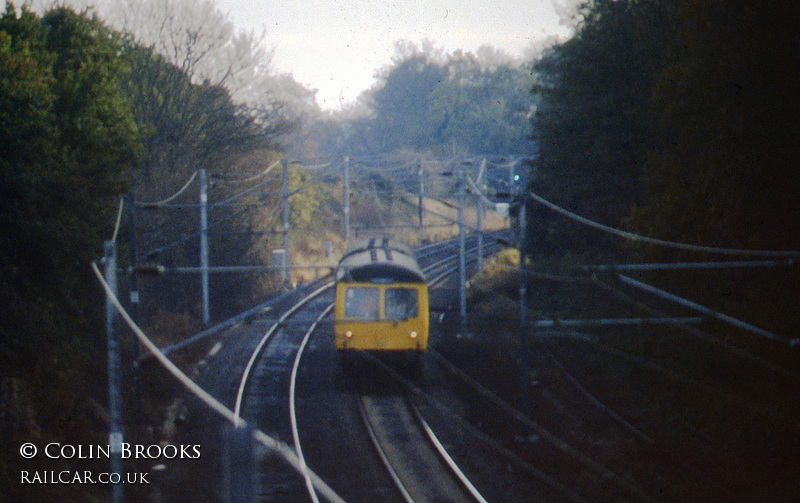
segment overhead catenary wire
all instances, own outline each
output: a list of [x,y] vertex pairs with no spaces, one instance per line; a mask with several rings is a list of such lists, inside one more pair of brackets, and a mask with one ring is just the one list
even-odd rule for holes
[[[253,203],[247,204],[230,204],[231,201],[248,193],[263,187],[263,185],[259,184],[220,202],[210,204],[210,208],[227,207],[233,207],[242,208],[245,210],[256,208],[265,208],[264,204]],[[195,231],[182,238],[149,251],[145,255],[156,253],[162,253],[167,250],[172,248],[176,248],[200,236],[200,231]],[[225,223],[232,221],[241,216],[245,212],[241,212],[233,216],[228,215],[221,221],[212,222],[208,227],[209,232],[220,230]],[[202,205],[198,203],[190,203],[184,205],[174,206],[167,204],[162,204],[158,206],[149,206],[147,207],[156,208],[178,207],[185,208],[198,208]],[[289,194],[290,196],[305,190],[302,187]],[[261,234],[274,234],[274,232],[262,231]],[[270,195],[281,191],[270,191]]]
[[[600,349],[623,359],[643,369],[660,374],[690,387],[701,390],[706,393],[746,405],[749,409],[763,413],[770,413],[763,406],[743,397],[701,382],[679,371],[667,369],[652,362],[643,360],[631,354],[600,342],[595,337],[582,333],[562,324],[558,324],[553,327],[553,332],[581,342],[590,344]],[[760,363],[769,369],[793,378],[794,374],[746,352],[713,336],[682,323],[674,322],[673,326],[698,336],[703,340],[723,347],[732,353],[749,360]],[[663,313],[640,302],[634,300],[617,290],[607,287],[612,294],[619,297],[623,297],[640,309],[655,315],[663,315]],[[494,295],[510,302],[517,301],[506,295],[495,293]],[[592,281],[602,287],[607,285],[594,281]],[[530,315],[537,314],[530,311]]]
[[309,164],[297,163],[297,165],[303,169],[308,170],[326,170],[334,165],[331,161],[326,163],[316,164]]
[[[242,191],[219,202],[211,203],[211,207],[232,206],[231,202],[236,200],[246,195],[264,188],[264,184],[263,182],[259,184],[246,190]],[[261,194],[278,194],[282,192],[278,190],[272,191],[265,191]],[[251,204],[245,203],[244,206],[252,206],[256,204]]]
[[[500,183],[508,183],[504,180],[500,180]],[[472,183],[475,183],[470,179],[469,181]],[[425,210],[430,212],[428,213],[434,213],[427,210]],[[747,250],[743,250],[743,251],[748,252]],[[775,252],[778,253],[784,253],[782,252]],[[622,232],[624,231],[619,231]],[[705,248],[707,247],[702,247]],[[600,225],[599,223],[598,225]],[[116,233],[115,234],[116,236]]]
[[651,361],[640,358],[632,354],[603,343],[590,335],[562,326],[556,330],[560,337],[565,337],[582,343],[591,345],[600,350],[617,357],[637,367],[652,373],[659,374],[684,386],[695,389],[712,396],[740,404],[752,411],[764,415],[775,415],[774,411],[764,406],[746,398],[725,390],[714,387],[690,376],[683,372],[666,368]]
[[341,163],[329,162],[324,164],[314,164],[314,165],[299,163],[292,163],[293,166],[297,166],[307,171],[313,172],[320,179],[329,176],[338,174],[341,168]]
[[117,241],[118,234],[120,229],[122,216],[124,208],[125,197],[120,198],[119,207],[113,232],[111,240],[113,242]]
[[[263,188],[265,182],[263,181],[258,184],[250,188],[233,195],[219,202],[211,203],[211,207],[231,206],[231,202],[236,200],[250,193]],[[243,180],[236,180],[242,182],[249,182],[257,180],[264,177],[273,169],[278,166],[282,165],[283,160],[278,160],[271,165],[265,170],[258,174]],[[274,191],[266,191],[262,194],[277,194],[282,192],[279,189]],[[292,195],[304,189],[302,187],[289,195]],[[256,204],[248,204],[245,206],[261,206]]]
[[624,275],[618,274],[617,276],[622,283],[644,291],[691,309],[711,318],[724,322],[736,327],[755,334],[773,341],[783,342],[792,347],[797,346],[800,341],[797,339],[787,339],[755,326],[751,324],[737,319],[733,317],[710,309],[697,303],[688,300],[629,277]]
[[659,239],[645,236],[625,231],[601,224],[571,212],[546,200],[534,192],[528,191],[528,197],[557,213],[590,227],[631,241],[644,243],[681,250],[732,255],[738,255],[774,257],[800,257],[800,251],[779,251],[725,248],[683,243]]
[[[430,214],[448,221],[453,225],[457,225],[458,221],[453,217],[447,216],[427,208],[423,208],[423,211]],[[426,197],[426,199],[437,202],[443,205],[457,210],[458,207],[447,202],[442,200],[430,197]],[[464,228],[469,231],[476,232],[480,232],[476,227],[469,224],[465,223]],[[413,205],[415,204],[408,201],[403,200],[406,204]]]
[[610,417],[628,431],[647,444],[652,445],[656,442],[648,435],[601,401],[590,391],[577,380],[565,367],[562,363],[549,349],[545,347],[544,352],[567,380],[570,384],[589,400],[594,405],[599,409],[603,411]]
[[136,206],[143,207],[159,207],[169,203],[178,197],[186,191],[191,185],[194,181],[198,175],[199,171],[195,171],[190,177],[184,185],[176,192],[172,195],[162,200],[153,202],[138,202]]
[[[195,171],[181,189],[172,195],[160,201],[148,202],[137,202],[137,206],[147,208],[153,208],[164,207],[174,200],[186,191],[198,175],[198,171]],[[225,181],[244,183],[252,182],[264,177],[273,169],[281,164],[282,160],[277,160],[260,173],[241,179],[225,179]],[[234,195],[227,199],[213,204],[213,206],[220,206],[225,205],[253,191],[258,190],[261,184]],[[331,163],[309,167],[309,169],[329,167]],[[193,208],[199,206],[198,204],[177,205],[176,207],[184,207]]]
[[[642,302],[638,301],[605,283],[594,276],[588,277],[559,276],[531,271],[525,271],[526,276],[548,281],[593,284],[607,291],[616,297],[621,299],[654,316],[661,316],[664,322],[685,331],[705,341],[721,347],[731,353],[762,366],[776,373],[795,378],[800,380],[800,375],[765,360],[714,336],[688,326],[687,322],[694,318],[668,318],[664,312],[657,310]],[[620,281],[634,287],[643,289],[696,311],[711,319],[716,319],[761,336],[767,339],[785,343],[792,348],[800,344],[800,339],[795,338],[789,339],[782,337],[701,305],[670,294],[664,291],[637,281],[622,275],[618,275]],[[556,328],[562,328],[572,324],[557,320],[551,320],[551,323],[540,323],[538,328],[546,328],[552,326]],[[495,266],[500,270],[511,272],[517,271],[514,267]],[[648,321],[642,318],[642,322]]]
[[629,492],[644,501],[651,500],[640,487],[614,472],[595,459],[573,447],[563,439],[535,420],[527,416],[505,400],[497,395],[433,350],[429,350],[430,354],[436,358],[446,369],[467,383],[481,395],[489,400],[501,410],[518,422],[532,429],[542,438],[546,440],[557,449],[568,455]]
[[496,168],[503,169],[509,169],[514,167],[521,162],[520,161],[519,159],[515,159],[505,164],[499,164],[488,160],[488,164]]
[[[664,368],[654,363],[642,360],[634,356],[596,341],[596,337],[591,337],[572,330],[562,324],[558,324],[555,330],[573,339],[589,343],[603,350],[616,355],[642,368],[659,373],[693,388],[699,389],[712,395],[739,403],[758,413],[771,416],[774,412],[762,405],[732,393],[715,388],[711,385],[705,384],[682,373]],[[711,335],[706,334],[697,329],[678,322],[672,322],[675,326],[701,338],[707,342],[721,346],[733,353],[748,360],[761,364],[768,370],[790,377],[798,378],[796,373],[784,369],[742,350]],[[633,303],[638,307],[652,314],[664,315],[658,311],[630,298],[625,296],[628,301]],[[562,279],[586,283],[590,283],[589,279],[580,277],[572,279],[566,277]],[[506,295],[494,293],[499,297],[514,303],[514,300]],[[563,278],[548,276],[542,279],[555,279],[559,280]],[[591,282],[604,286],[592,277]],[[624,296],[621,292],[614,290],[613,294]]]
[[[793,371],[782,367],[766,360],[734,345],[718,337],[682,323],[674,323],[675,327],[699,339],[722,348],[732,354],[751,362],[755,363],[772,372],[796,379],[800,379],[800,375]],[[665,314],[660,310],[656,309],[643,302],[639,301],[608,284],[601,281],[597,277],[592,277],[591,282],[615,297],[633,306],[650,314],[659,316]]]
[[[175,365],[168,357],[161,352],[155,344],[132,319],[108,284],[95,261],[91,265],[94,272],[105,292],[108,299],[114,306],[119,314],[145,348],[159,361],[166,370],[203,403],[236,427],[244,426],[246,422],[195,382]],[[294,451],[286,444],[254,428],[253,438],[269,450],[275,453],[301,474],[307,474],[316,489],[329,501],[336,503],[344,503],[343,499],[318,476],[302,462]]]
[[261,172],[255,175],[242,179],[241,182],[246,183],[254,181],[265,176],[273,169],[281,164],[282,161],[279,159],[265,169]]
[[483,191],[479,189],[475,181],[468,175],[465,176],[472,190],[474,195],[476,195],[483,201],[487,204],[494,206],[496,203],[487,198]]

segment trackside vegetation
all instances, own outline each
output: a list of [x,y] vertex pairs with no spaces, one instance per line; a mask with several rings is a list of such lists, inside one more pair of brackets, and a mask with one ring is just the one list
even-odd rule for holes
[[[26,443],[70,442],[95,445],[107,445],[108,415],[106,407],[104,316],[101,291],[88,265],[102,254],[103,242],[112,236],[121,197],[134,190],[143,198],[157,198],[199,168],[221,165],[249,169],[240,159],[275,155],[277,137],[291,126],[268,110],[251,111],[233,102],[228,91],[220,86],[193,82],[189,75],[149,48],[137,45],[130,36],[111,30],[95,16],[58,6],[40,14],[8,4],[0,19],[0,447],[0,501],[48,500],[81,501],[106,500],[108,487],[93,485],[20,485],[19,480],[19,446]],[[72,462],[56,461],[44,466],[31,461],[30,470],[89,469],[99,473],[108,468],[102,459]],[[124,220],[118,238],[122,268],[126,267],[130,237]],[[146,236],[154,242],[180,238],[168,225],[161,225],[160,236]],[[174,317],[172,324],[184,323],[185,317]],[[240,255],[248,253],[248,243],[244,241]]]
[[102,325],[97,299],[99,292],[87,266],[113,230],[115,198],[129,187],[141,151],[140,130],[121,86],[128,73],[120,37],[104,28],[98,21],[59,7],[39,17],[9,4],[0,20],[0,300],[0,340],[2,456],[0,460],[0,476],[7,501],[67,496],[71,490],[19,485],[18,448],[23,443],[68,438],[94,443],[103,442],[102,383],[93,377],[104,373]]
[[[134,192],[139,202],[161,201],[202,169],[207,169],[212,202],[231,201],[225,209],[213,208],[209,218],[212,265],[267,264],[283,233],[282,194],[290,194],[293,257],[311,264],[340,233],[344,191],[333,162],[321,181],[297,162],[287,162],[285,192],[280,175],[287,150],[293,159],[393,158],[408,161],[471,155],[525,158],[530,190],[573,212],[606,225],[661,239],[729,248],[800,250],[800,120],[800,43],[800,3],[741,0],[585,0],[576,11],[574,37],[533,56],[517,59],[485,45],[474,54],[398,42],[395,56],[355,104],[331,113],[312,105],[314,93],[287,76],[276,76],[250,50],[261,42],[253,38],[213,73],[182,65],[154,49],[156,41],[116,30],[90,12],[57,7],[40,13],[8,3],[0,18],[0,501],[108,501],[108,486],[19,485],[20,444],[60,442],[106,445],[108,425],[103,295],[89,268],[112,235],[121,197]],[[595,374],[600,400],[618,408],[648,431],[663,431],[665,446],[714,479],[709,491],[676,475],[671,487],[676,500],[725,495],[747,500],[793,500],[798,452],[796,396],[797,352],[724,331],[719,338],[793,373],[773,381],[769,370],[732,357],[733,366],[691,334],[675,339],[667,329],[632,334],[619,328],[601,341],[564,330],[555,337],[532,340],[534,359],[523,363],[516,331],[496,339],[498,318],[506,330],[519,315],[519,256],[507,250],[473,283],[470,312],[488,314],[475,324],[478,343],[489,341],[498,352],[477,369],[531,375],[527,389],[501,372],[496,380],[533,411],[538,383],[570,371],[580,378]],[[611,277],[574,274],[580,264],[720,259],[624,242],[587,230],[528,199],[526,245],[529,316],[544,319],[642,315]],[[791,339],[799,335],[800,266],[785,269],[691,274],[645,273],[642,279]],[[197,185],[171,209],[139,208],[138,261],[170,266],[199,264]],[[198,277],[172,275],[141,282],[146,330],[190,334],[199,332]],[[713,467],[728,451],[686,452],[685,432],[698,440],[719,438],[745,457],[751,450],[779,454],[754,473],[767,482],[756,484]],[[353,218],[380,220],[404,211],[411,222],[417,213],[398,196],[371,196],[392,186],[378,175],[351,187]],[[147,32],[148,22],[180,27],[170,41],[188,40],[175,54],[193,53],[199,34],[178,23],[195,1],[170,2],[172,25],[133,0],[109,9]],[[219,317],[240,311],[280,286],[275,279],[212,278],[212,295],[226,300]],[[657,495],[661,467],[648,449],[629,451],[622,442],[606,450],[607,461],[637,480],[651,480]],[[30,461],[29,470],[107,470],[106,460]],[[155,371],[145,414],[179,416],[160,407],[173,393]],[[134,240],[124,220],[118,236],[122,269],[126,270]],[[761,427],[762,416],[779,415],[777,435]],[[242,182],[259,173],[258,189],[242,193]],[[233,99],[229,78],[250,101]],[[598,448],[588,436],[575,435],[587,450]],[[146,488],[132,488],[132,499],[147,500]],[[745,417],[730,396],[747,398]],[[201,25],[233,30],[217,18]],[[666,370],[652,382],[653,361]],[[685,417],[688,404],[706,416]],[[122,349],[127,364],[134,352],[129,343]],[[142,19],[129,16],[124,6],[139,9]],[[770,396],[759,384],[780,384]]]
[[[795,151],[800,139],[800,105],[794,97],[800,83],[800,73],[792,63],[800,57],[796,36],[800,23],[799,6],[777,2],[596,0],[585,3],[579,12],[580,21],[574,38],[555,47],[534,66],[537,80],[532,92],[541,100],[532,124],[541,145],[532,190],[558,205],[603,224],[662,239],[720,247],[771,250],[800,250],[800,172]],[[547,256],[586,251],[590,261],[668,260],[717,260],[721,257],[628,245],[587,230],[531,201],[530,254]],[[740,273],[723,273],[718,288],[686,288],[701,292],[696,300],[715,303],[717,307],[748,311],[748,315],[790,337],[800,329],[790,299],[798,299],[796,266],[769,284],[758,285],[737,279]]]

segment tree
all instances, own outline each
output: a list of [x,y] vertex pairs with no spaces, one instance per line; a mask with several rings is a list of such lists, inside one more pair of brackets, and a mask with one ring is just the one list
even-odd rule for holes
[[[643,193],[640,181],[645,163],[658,136],[652,120],[651,96],[660,72],[669,64],[678,46],[675,32],[676,14],[674,2],[659,0],[593,0],[582,5],[576,17],[578,21],[574,37],[555,47],[534,65],[536,81],[532,92],[540,98],[537,112],[532,118],[532,126],[539,148],[539,159],[533,165],[537,175],[532,178],[532,189],[544,197],[585,216],[616,227],[625,226],[632,207],[640,201]],[[529,216],[537,221],[528,228],[537,233],[528,240],[542,253],[562,253],[575,248],[605,255],[618,248],[610,243],[571,225],[534,205],[528,205],[535,209]],[[606,260],[620,259],[616,256],[602,258]]]
[[499,154],[520,153],[532,155],[534,146],[528,141],[529,127],[527,116],[534,104],[528,92],[531,85],[530,75],[518,62],[489,46],[483,46],[477,51],[477,55],[457,51],[450,56],[447,63],[448,78],[437,89],[431,100],[431,106],[426,115],[430,131],[423,130],[422,135],[435,138],[441,142],[459,145],[471,152],[482,154]]
[[[0,389],[2,414],[0,444],[0,483],[8,500],[76,500],[79,491],[85,500],[93,499],[84,492],[100,492],[101,488],[39,487],[20,485],[8,468],[18,461],[10,453],[23,442],[51,442],[69,432],[71,440],[88,445],[102,442],[105,434],[97,428],[97,402],[103,402],[94,379],[103,372],[101,297],[88,264],[102,253],[103,241],[111,236],[120,195],[127,191],[140,149],[138,129],[120,84],[127,73],[120,38],[96,20],[60,7],[39,16],[9,4],[0,18]],[[89,460],[73,464],[72,469],[93,470],[101,468]]]
[[144,49],[150,49],[189,77],[192,84],[226,88],[236,106],[241,106],[267,129],[287,133],[287,126],[299,127],[303,121],[318,114],[319,110],[314,100],[314,92],[297,83],[290,75],[275,75],[271,64],[273,49],[267,47],[266,33],[237,30],[230,18],[211,0],[103,0],[98,2],[89,0],[35,0],[31,2],[39,13],[56,5],[68,5],[79,11],[93,12],[110,27],[128,36],[133,44]]
[[[536,66],[542,100],[534,125],[540,137],[542,159],[533,189],[563,206],[610,225],[627,226],[640,233],[668,240],[732,248],[798,250],[800,241],[796,230],[800,224],[800,175],[794,153],[800,140],[799,106],[795,96],[800,84],[800,71],[792,62],[800,57],[796,34],[800,28],[800,6],[781,2],[686,0],[679,2],[594,0],[583,5],[575,38],[557,47]],[[722,296],[707,284],[693,284],[693,299],[731,313],[741,313],[751,322],[789,334],[798,332],[796,317],[787,317],[797,297],[797,273],[791,270],[761,287],[741,280],[743,272],[717,273],[725,292]],[[544,212],[529,211],[534,250],[563,254],[575,249],[604,253],[613,245]],[[650,248],[639,251],[652,260],[697,260],[675,251]],[[624,250],[609,259],[629,259]]]
[[200,167],[216,167],[222,159],[255,148],[260,148],[274,140],[279,131],[268,129],[242,107],[235,105],[224,88],[206,83],[194,85],[187,74],[151,50],[129,43],[125,49],[130,62],[130,75],[124,86],[132,100],[137,121],[144,126],[145,133],[145,155],[142,160],[145,174],[160,180],[183,179]]
[[645,172],[646,198],[636,213],[635,225],[644,231],[668,238],[747,248],[800,248],[796,230],[800,222],[800,210],[797,203],[800,190],[800,176],[794,152],[800,141],[800,108],[796,96],[800,83],[800,70],[791,62],[800,59],[800,48],[796,35],[800,25],[800,7],[779,2],[737,2],[685,1],[681,6],[679,35],[682,49],[662,74],[654,90],[653,106],[661,141],[655,145]]
[[362,113],[353,117],[342,117],[342,128],[336,133],[345,140],[337,148],[340,154],[385,153],[401,149],[408,149],[449,154],[454,150],[485,154],[531,153],[533,146],[528,140],[529,130],[527,116],[534,102],[528,92],[531,82],[530,72],[517,60],[489,46],[482,47],[474,54],[461,51],[446,54],[427,43],[420,48],[411,43],[398,43],[393,63],[379,72],[379,83],[360,97]]
[[425,118],[425,112],[429,108],[431,95],[439,84],[446,79],[446,70],[434,62],[429,61],[424,55],[416,55],[395,64],[387,74],[381,87],[375,90],[371,98],[372,106],[376,116],[374,125],[381,150],[390,151],[404,146],[421,147],[420,142],[421,119]]
[[129,34],[138,46],[150,48],[187,75],[193,84],[205,84],[226,89],[235,103],[244,107],[267,129],[284,132],[287,125],[297,126],[304,116],[317,111],[313,94],[286,75],[275,75],[271,65],[273,49],[267,49],[265,33],[237,31],[232,22],[217,6],[213,0],[109,0],[100,8],[99,15],[117,30]]
[[626,216],[638,193],[642,159],[652,138],[649,116],[650,100],[654,81],[674,50],[674,35],[670,25],[673,18],[672,1],[595,0],[584,4],[575,36],[565,43],[557,46],[534,67],[538,79],[533,91],[541,96],[541,104],[533,121],[540,145],[537,190],[565,205],[612,225],[619,225]]
[[24,9],[19,16],[10,4],[0,20],[0,56],[4,61],[0,83],[3,103],[0,123],[2,187],[0,214],[2,285],[6,293],[35,302],[64,302],[76,309],[82,309],[88,293],[83,286],[85,266],[102,247],[102,238],[109,236],[116,205],[112,198],[124,192],[139,152],[138,129],[120,86],[126,65],[119,55],[121,40],[97,21],[64,9],[56,9],[39,18]]

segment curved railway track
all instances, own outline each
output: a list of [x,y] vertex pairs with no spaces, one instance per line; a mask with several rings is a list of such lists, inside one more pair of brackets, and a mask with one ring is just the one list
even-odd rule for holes
[[449,455],[429,426],[409,402],[407,397],[400,395],[380,395],[364,394],[360,396],[361,413],[373,443],[384,465],[390,474],[405,502],[410,503],[429,501],[445,501],[453,503],[470,503],[475,501],[486,503],[486,499],[482,496]]
[[[237,359],[248,364],[233,364],[231,371],[239,375],[235,396],[231,397],[236,414],[263,431],[294,446],[302,468],[310,467],[348,501],[488,501],[526,501],[531,494],[546,495],[543,499],[582,501],[572,492],[479,431],[463,430],[474,440],[453,437],[451,414],[463,425],[469,424],[453,410],[435,411],[436,407],[426,407],[425,415],[432,415],[434,426],[427,426],[422,414],[410,405],[414,388],[374,365],[370,378],[373,382],[366,390],[359,384],[362,379],[340,375],[333,349],[321,335],[320,326],[328,326],[325,317],[332,304],[332,283],[321,281],[284,305],[267,307],[262,314],[250,320],[249,329],[259,333]],[[267,458],[259,463],[255,491],[260,501],[319,500],[310,480],[310,471],[299,475],[287,466]],[[431,285],[442,284],[458,270],[458,258],[451,253],[455,247],[451,244],[427,245],[419,250],[419,258]],[[518,466],[522,481],[509,482],[505,466]],[[476,483],[452,475],[460,472],[479,473]],[[400,390],[395,396],[386,395],[385,389],[376,391],[374,382]],[[435,448],[430,436],[437,427],[444,438]],[[459,450],[451,457],[443,443]],[[485,498],[476,486],[490,489]],[[466,463],[465,469],[459,468],[455,460]],[[546,488],[530,489],[531,482]],[[496,465],[488,476],[486,466]],[[492,246],[486,246],[486,253],[493,253]]]
[[[703,479],[708,470],[697,460],[683,460],[679,455],[683,450],[659,444],[665,435],[635,415],[630,423],[623,408],[621,415],[592,392],[593,387],[580,384],[594,377],[577,363],[570,366],[559,361],[565,356],[552,348],[556,335],[596,342],[579,333],[547,334],[534,345],[539,357],[526,359],[522,377],[535,374],[536,384],[521,389],[525,402],[504,402],[467,375],[484,363],[461,358],[459,352],[484,355],[479,343],[496,343],[493,332],[477,344],[440,346],[457,365],[451,365],[434,349],[425,361],[423,382],[399,380],[389,372],[373,368],[373,377],[398,389],[392,392],[359,385],[362,378],[343,376],[322,330],[332,302],[331,282],[325,280],[304,287],[263,308],[235,330],[235,337],[224,338],[229,357],[213,368],[212,393],[234,409],[236,416],[292,446],[300,461],[293,469],[262,452],[258,466],[258,493],[261,501],[320,501],[312,482],[318,474],[348,501],[581,501],[599,499],[611,501],[653,501],[668,491],[705,494],[702,488],[682,485],[685,478]],[[417,254],[431,284],[447,284],[457,269],[456,244],[421,246]],[[697,428],[695,442],[704,445],[706,459],[714,459],[726,446]],[[736,399],[692,380],[681,379],[711,396]],[[735,485],[706,491],[735,498]],[[464,485],[451,475],[458,472],[468,472],[474,481]],[[504,467],[487,476],[480,466],[494,463]],[[526,483],[504,483],[516,471]],[[435,430],[440,438],[437,449],[427,433]],[[736,400],[763,415],[757,403]],[[645,363],[640,366],[650,372],[661,370]],[[504,395],[501,387],[501,396],[516,398],[517,389]],[[664,457],[649,466],[643,466],[656,456]],[[520,404],[528,416],[508,404]],[[662,372],[672,381],[676,373]],[[603,441],[618,450],[604,449]],[[439,343],[445,331],[440,324]],[[553,383],[557,378],[571,385]],[[453,459],[455,467],[442,459]]]
[[[236,416],[247,420],[264,431],[271,432],[279,438],[290,438],[301,461],[305,466],[297,413],[298,374],[304,354],[313,334],[319,325],[328,326],[328,322],[324,319],[332,307],[332,281],[322,281],[299,298],[295,299],[282,310],[270,306],[250,321],[251,326],[268,326],[258,338],[240,374],[233,403]],[[288,470],[276,470],[272,467],[267,470],[259,470],[256,493],[264,499],[270,500],[300,493],[302,484],[311,501],[319,501],[308,475],[299,477]],[[419,249],[421,260],[432,283],[439,283],[457,271],[458,258],[452,255],[453,245],[449,243],[428,245]],[[435,450],[430,449],[429,460],[435,452],[439,459],[447,459]],[[282,313],[275,320],[266,317],[276,311]],[[451,458],[449,472],[459,471]],[[485,246],[485,251],[489,253],[498,247]],[[478,493],[473,487],[471,492]],[[470,252],[474,256],[474,247]],[[415,424],[420,424],[421,417]]]

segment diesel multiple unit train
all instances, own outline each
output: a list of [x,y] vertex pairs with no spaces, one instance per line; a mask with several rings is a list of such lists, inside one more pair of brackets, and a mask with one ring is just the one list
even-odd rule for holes
[[417,364],[428,343],[429,319],[428,288],[425,276],[408,246],[394,239],[384,238],[360,241],[348,249],[339,261],[336,273],[334,320],[334,332],[335,346],[344,359],[357,350],[377,353],[381,355],[400,357],[405,363]]

